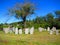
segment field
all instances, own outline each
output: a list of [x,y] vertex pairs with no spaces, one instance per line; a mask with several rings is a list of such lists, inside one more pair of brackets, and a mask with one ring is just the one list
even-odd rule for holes
[[14,33],[10,34],[6,34],[2,31],[0,31],[0,45],[60,45],[60,34],[58,35],[54,34],[52,35],[48,34],[50,33],[46,31],[40,32],[39,33],[36,29],[34,33],[35,34],[31,34],[25,35],[27,34],[21,34],[15,35]]

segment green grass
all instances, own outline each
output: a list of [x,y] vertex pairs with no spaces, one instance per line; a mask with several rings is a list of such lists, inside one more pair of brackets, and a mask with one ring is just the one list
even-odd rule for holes
[[34,33],[35,34],[30,35],[32,34],[25,35],[27,34],[23,34],[19,35],[20,34],[16,35],[14,33],[10,34],[6,34],[2,31],[0,31],[0,45],[60,45],[60,34],[58,35],[52,34],[54,35],[50,35],[49,32],[45,31],[41,32],[38,32],[36,29]]

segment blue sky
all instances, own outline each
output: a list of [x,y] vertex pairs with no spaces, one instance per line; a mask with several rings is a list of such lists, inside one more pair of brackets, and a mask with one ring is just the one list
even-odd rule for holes
[[[36,10],[34,15],[30,16],[32,17],[28,19],[33,19],[37,16],[44,16],[49,13],[51,13],[57,10],[60,10],[60,0],[31,0],[31,3],[34,3],[36,6],[37,10]],[[6,23],[7,20],[9,21],[7,23],[10,23],[19,21],[21,20],[16,19],[13,15],[11,18],[11,16],[7,14],[8,10],[8,8],[12,7],[17,3],[15,2],[20,2],[20,3],[24,1],[22,0],[0,0],[0,23]],[[8,19],[9,19],[10,20],[8,20]]]

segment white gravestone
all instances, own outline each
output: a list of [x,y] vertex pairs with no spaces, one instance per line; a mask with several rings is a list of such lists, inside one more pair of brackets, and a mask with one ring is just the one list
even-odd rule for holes
[[25,34],[28,34],[29,32],[29,28],[25,28]]
[[50,31],[50,27],[49,28],[48,26],[47,31]]
[[13,27],[13,32],[15,32],[15,27]]
[[53,34],[53,32],[54,31],[50,30],[50,34]]
[[39,32],[42,32],[43,28],[39,27]]
[[46,29],[43,30],[46,31]]
[[22,29],[19,29],[19,34],[22,34]]
[[52,31],[56,31],[56,27],[54,27],[53,26]]
[[30,34],[33,34],[34,32],[34,28],[33,26],[30,30]]
[[16,26],[15,30],[15,34],[18,34],[18,28]]
[[3,28],[3,31],[6,33],[10,32],[9,31],[9,27],[7,28]]

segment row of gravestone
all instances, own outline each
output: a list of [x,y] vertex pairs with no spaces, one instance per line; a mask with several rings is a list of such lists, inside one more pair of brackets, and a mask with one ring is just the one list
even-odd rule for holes
[[[5,33],[9,33],[10,31],[10,33],[14,32],[16,34],[22,34],[22,29],[19,29],[19,31],[17,27],[15,28],[16,27],[11,28],[7,27],[9,28],[3,28],[3,30]],[[25,32],[24,30],[25,34],[30,34],[28,33],[33,34],[34,32],[34,27],[29,28],[31,29],[27,28],[25,28]]]
[[56,29],[56,27],[54,27],[50,30],[50,34],[54,34],[54,32],[57,36],[59,34],[59,30]]
[[[47,29],[45,29],[41,27],[38,28],[39,32],[42,32],[44,30],[45,31],[49,31],[49,34],[54,34],[55,32],[57,36],[59,34],[59,30],[56,29],[56,27],[53,27],[51,30],[49,26]],[[19,29],[16,27],[17,28],[13,27],[11,28],[7,27],[9,28],[3,28],[3,31],[6,33],[10,32],[10,33],[14,32],[16,34],[22,34],[22,29],[17,30]],[[25,28],[25,32],[24,30],[25,34],[30,34],[28,33],[33,34],[34,32],[34,27],[30,27],[32,28]]]
[[40,27],[38,28],[39,32],[42,32],[44,30],[45,31],[49,31],[50,34],[54,34],[54,32],[57,36],[59,34],[59,30],[56,29],[56,27],[53,27],[51,30],[49,26],[47,29],[45,29],[41,27]]

